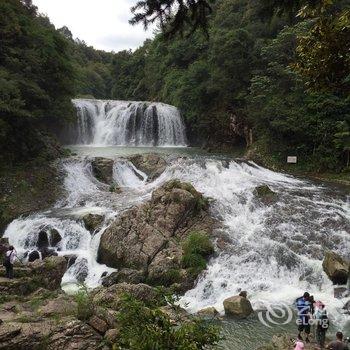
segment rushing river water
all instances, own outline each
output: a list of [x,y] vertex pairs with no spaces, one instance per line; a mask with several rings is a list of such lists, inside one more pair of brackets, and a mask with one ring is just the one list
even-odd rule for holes
[[[101,234],[115,216],[127,208],[150,198],[152,191],[166,181],[175,178],[190,182],[206,196],[212,198],[211,212],[222,224],[219,233],[225,244],[210,261],[207,269],[201,276],[196,286],[184,295],[180,302],[192,313],[206,306],[215,306],[219,311],[223,311],[222,301],[227,297],[237,294],[241,289],[247,290],[254,309],[258,310],[283,303],[288,306],[307,289],[317,298],[325,302],[333,322],[338,327],[345,327],[348,317],[342,314],[342,308],[346,301],[333,298],[333,287],[322,269],[322,258],[326,250],[333,250],[350,259],[350,194],[340,187],[330,186],[270,171],[253,163],[209,155],[191,148],[172,148],[78,147],[71,147],[77,155],[63,161],[61,165],[65,175],[64,184],[66,193],[52,210],[17,219],[8,226],[5,234],[21,253],[35,249],[39,231],[45,228],[55,228],[63,238],[58,253],[62,255],[78,255],[77,261],[67,270],[61,285],[67,290],[75,288],[77,281],[83,280],[90,288],[100,285],[102,274],[113,270],[96,262],[97,251]],[[223,321],[225,339],[223,343],[225,349],[252,349],[270,339],[271,335],[281,329],[288,330],[294,329],[294,324],[279,325],[269,328],[261,324],[256,317],[241,321]],[[121,156],[152,151],[161,152],[170,165],[159,178],[149,183],[142,172],[135,176],[135,167]],[[91,169],[91,157],[104,156],[114,159],[114,179],[124,190],[119,194],[110,192],[108,187],[93,177]],[[79,220],[85,213],[101,213],[105,215],[104,227],[92,237]],[[271,206],[260,205],[253,193],[255,186],[266,184],[278,194],[278,201]]]
[[[220,323],[225,337],[220,346],[227,350],[246,350],[254,349],[270,339],[273,334],[282,331],[296,331],[293,321],[293,301],[307,290],[325,303],[333,324],[333,330],[346,327],[348,317],[343,314],[342,308],[347,299],[334,299],[333,286],[321,268],[325,251],[332,250],[350,259],[350,197],[348,191],[339,187],[327,185],[270,171],[253,163],[221,156],[210,155],[201,150],[186,147],[185,128],[178,108],[161,103],[77,99],[72,101],[77,110],[77,121],[62,132],[62,142],[81,144],[69,147],[76,155],[61,161],[65,193],[51,210],[16,219],[7,227],[5,235],[23,257],[38,249],[38,238],[41,230],[52,234],[57,231],[62,238],[56,249],[58,255],[72,256],[72,263],[62,279],[62,288],[68,292],[75,291],[82,282],[91,288],[99,286],[103,275],[112,272],[111,268],[96,262],[97,253],[102,233],[121,212],[151,198],[152,191],[170,179],[178,179],[192,183],[195,188],[211,199],[210,211],[221,224],[216,235],[216,253],[198,280],[195,287],[182,297],[180,303],[192,313],[208,306],[214,306],[223,313],[223,300],[244,290],[248,291],[256,315],[242,321],[225,319]],[[161,176],[152,182],[148,181],[147,176],[124,157],[134,153],[159,152],[166,158],[168,166]],[[121,193],[111,192],[109,186],[98,181],[93,175],[91,163],[93,157],[105,157],[113,159],[113,179],[122,189]],[[268,185],[277,195],[277,201],[269,206],[261,204],[253,193],[258,185]],[[85,227],[81,219],[88,213],[104,214],[104,221],[101,229],[92,235]]]

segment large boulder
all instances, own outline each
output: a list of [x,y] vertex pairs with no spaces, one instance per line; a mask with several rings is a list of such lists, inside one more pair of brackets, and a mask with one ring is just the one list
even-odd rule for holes
[[164,171],[167,165],[167,162],[157,154],[149,153],[151,154],[141,154],[133,155],[127,158],[134,164],[134,166],[138,169],[145,173],[148,177],[148,181],[152,181],[161,175]]
[[104,220],[104,218],[102,215],[96,214],[90,214],[92,213],[85,215],[82,219],[84,223],[86,229],[92,233],[97,229],[100,228]]
[[242,317],[242,318],[247,317],[251,314],[253,313],[253,309],[249,300],[245,297],[238,295],[237,296],[233,296],[224,300],[223,304],[224,306],[225,314],[229,316]]
[[111,185],[114,183],[113,176],[113,169],[114,161],[111,159],[104,158],[100,157],[97,157],[92,160],[91,165],[93,174],[99,181],[109,185]]
[[350,265],[349,261],[344,260],[341,256],[333,252],[326,252],[325,257],[322,264],[324,270],[327,275],[334,284],[346,284],[348,278]]
[[64,274],[66,270],[67,264],[65,257],[61,256],[51,256],[43,260],[36,260],[28,264],[31,271],[30,277],[32,280],[33,287],[42,287],[50,290],[54,290],[60,288],[61,281]]
[[139,206],[126,211],[111,224],[102,235],[98,255],[98,261],[114,268],[128,268],[141,271],[149,284],[160,285],[170,285],[176,282],[184,282],[187,289],[192,287],[195,276],[191,274],[192,284],[181,277],[190,275],[182,271],[181,261],[183,252],[182,245],[191,232],[197,230],[205,233],[210,236],[213,228],[213,221],[208,212],[208,204],[204,197],[189,184],[175,180],[168,182],[153,192],[151,200]]
[[138,284],[119,283],[106,288],[104,287],[99,288],[93,291],[93,300],[95,304],[99,305],[103,305],[112,309],[117,310],[120,304],[121,299],[123,295],[127,294],[131,295],[137,299],[148,303],[156,301],[158,298],[158,294],[156,290],[148,285],[142,283]]
[[198,316],[207,317],[216,317],[219,313],[216,309],[215,307],[205,307],[207,308],[200,309],[197,313]]

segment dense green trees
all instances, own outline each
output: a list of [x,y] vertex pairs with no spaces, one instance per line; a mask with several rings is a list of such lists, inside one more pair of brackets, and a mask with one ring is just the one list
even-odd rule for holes
[[[205,27],[209,37],[201,29],[189,35],[168,37],[160,33],[136,50],[108,53],[88,47],[84,42],[73,38],[68,28],[55,29],[45,17],[39,16],[30,1],[7,0],[0,3],[0,143],[2,160],[20,160],[38,156],[45,151],[49,138],[44,134],[73,115],[70,99],[77,96],[101,98],[160,101],[178,106],[184,115],[191,144],[221,147],[225,145],[245,144],[259,153],[264,153],[282,163],[288,154],[298,154],[300,162],[312,169],[340,170],[349,162],[350,96],[349,0],[302,0],[298,1],[252,0],[232,0],[206,1],[213,11],[205,11],[207,23]],[[184,21],[165,15],[165,29],[175,32],[181,27],[188,34],[195,26],[196,19],[188,20],[192,10],[188,6],[189,2],[181,2],[189,8],[181,14]],[[174,4],[178,0],[162,1],[141,1],[135,10],[145,14],[134,21],[148,21],[159,10],[158,5]]]
[[160,100],[178,106],[182,111],[188,127],[190,139],[194,144],[215,144],[220,147],[224,144],[246,143],[249,147],[253,141],[258,152],[263,152],[280,162],[284,162],[288,154],[298,155],[300,162],[310,169],[326,169],[339,170],[346,165],[348,153],[348,137],[350,108],[348,95],[350,83],[348,1],[324,1],[221,0],[212,4],[213,11],[208,26],[209,39],[200,30],[189,36],[178,36],[168,41],[161,33],[152,41],[148,42],[134,53],[119,55],[119,63],[114,62],[115,75],[118,79],[118,90],[114,90],[114,97]]
[[0,2],[0,121],[1,130],[0,135],[1,161],[13,161],[29,159],[40,154],[45,157],[50,156],[47,152],[50,142],[44,131],[58,121],[70,116],[72,110],[70,98],[73,94],[73,66],[67,51],[67,42],[54,28],[46,18],[38,16],[30,1],[7,0]]

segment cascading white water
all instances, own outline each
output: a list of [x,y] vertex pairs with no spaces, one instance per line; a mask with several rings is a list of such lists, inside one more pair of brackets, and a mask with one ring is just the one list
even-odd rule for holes
[[65,142],[72,144],[94,145],[100,146],[105,145],[132,146],[186,146],[185,128],[180,113],[176,107],[161,103],[102,100],[76,99],[72,101],[77,110],[78,117],[76,125],[69,131],[65,131]]
[[[63,238],[59,254],[77,254],[78,260],[66,273],[62,283],[74,283],[79,275],[86,274],[85,283],[92,287],[99,285],[102,272],[111,270],[95,261],[100,237],[112,218],[127,208],[149,198],[153,190],[164,182],[173,178],[191,182],[195,188],[214,200],[211,205],[211,212],[223,223],[218,234],[222,239],[217,256],[212,259],[194,289],[185,294],[181,301],[191,312],[212,304],[222,311],[222,300],[242,289],[248,290],[255,309],[267,304],[275,305],[282,301],[290,303],[307,289],[314,294],[315,298],[323,300],[334,317],[339,317],[337,321],[345,321],[339,316],[344,300],[336,300],[333,296],[333,287],[322,269],[321,262],[326,250],[333,250],[350,259],[350,196],[331,188],[270,171],[251,163],[218,160],[205,158],[175,160],[158,179],[148,184],[144,175],[125,160],[117,159],[114,166],[114,178],[123,189],[122,193],[111,193],[106,185],[100,183],[92,176],[89,159],[75,159],[66,161],[63,165],[66,172],[65,184],[67,195],[52,213],[45,213],[15,220],[8,227],[5,234],[20,251],[28,250],[28,242],[32,242],[29,249],[34,249],[37,234],[45,225],[57,229]],[[78,219],[82,213],[97,210],[107,215],[103,227],[92,236]],[[255,187],[267,183],[278,195],[278,201],[271,206],[262,205],[253,194]]]

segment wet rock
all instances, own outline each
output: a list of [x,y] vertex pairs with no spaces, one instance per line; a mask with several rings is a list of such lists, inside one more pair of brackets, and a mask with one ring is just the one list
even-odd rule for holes
[[276,202],[277,198],[277,194],[268,187],[270,186],[264,185],[260,186],[259,186],[254,189],[254,194],[262,203],[266,205],[270,205]]
[[254,312],[250,302],[247,298],[238,295],[225,299],[223,303],[225,311],[225,314],[229,316],[242,317],[242,318],[247,317]]
[[150,153],[152,154],[139,154],[128,157],[128,158],[134,165],[138,169],[145,173],[148,177],[148,181],[152,181],[158,177],[163,173],[166,168],[167,164],[165,160],[158,155]]
[[142,271],[127,268],[123,268],[113,273],[103,279],[102,284],[103,286],[108,287],[114,284],[120,283],[124,282],[132,284],[136,284],[144,282],[144,275]]
[[191,232],[198,231],[211,235],[214,223],[208,211],[208,204],[205,198],[190,184],[175,180],[168,182],[153,192],[152,197],[150,201],[126,211],[113,222],[102,234],[98,255],[98,261],[112,267],[120,269],[125,268],[141,271],[150,284],[167,286],[176,283],[181,283],[187,289],[193,286],[196,274],[185,274],[182,270],[182,244]]
[[46,231],[40,231],[38,234],[38,238],[36,246],[37,246],[39,250],[47,248],[49,246],[49,242],[48,235]]
[[55,229],[50,229],[50,237],[49,242],[50,240],[50,246],[53,247],[57,246],[60,242],[61,242],[62,238],[59,232]]
[[29,253],[28,258],[28,262],[34,262],[36,260],[40,260],[40,253],[37,251],[33,251]]
[[111,159],[96,157],[91,163],[93,175],[101,182],[110,185],[114,183],[113,176],[113,169],[114,161]]
[[145,284],[135,284],[119,283],[106,288],[102,287],[94,291],[93,298],[94,303],[107,306],[115,310],[118,309],[119,304],[122,296],[126,293],[131,295],[140,300],[147,302],[151,302],[157,300],[158,294],[155,289]]
[[202,309],[197,312],[197,315],[205,317],[214,317],[218,315],[220,313],[214,308],[216,307],[209,307]]
[[346,314],[350,314],[350,300],[348,300],[345,304],[343,308],[343,310],[346,310]]
[[94,214],[86,214],[82,219],[84,223],[86,229],[92,233],[97,229],[100,228],[104,220],[104,218],[102,215]]
[[88,321],[87,323],[94,329],[101,334],[105,334],[108,329],[109,328],[107,323],[102,319],[95,315],[93,315]]
[[76,261],[77,257],[78,256],[73,254],[71,255],[65,255],[64,257],[66,258],[67,262],[67,269],[71,267]]
[[349,290],[345,287],[337,287],[335,288],[334,289],[334,298],[339,299],[345,298],[349,296],[350,294]]
[[327,275],[334,284],[346,284],[348,279],[349,271],[350,266],[348,261],[345,261],[342,257],[337,254],[333,252],[326,252],[325,257],[322,264],[324,270]]
[[51,256],[58,256],[58,254],[54,249],[48,248],[44,248],[40,250],[41,254],[41,258],[44,259]]
[[86,258],[83,258],[78,261],[76,261],[74,265],[70,267],[71,270],[74,275],[79,283],[83,283],[88,275],[88,262]]

